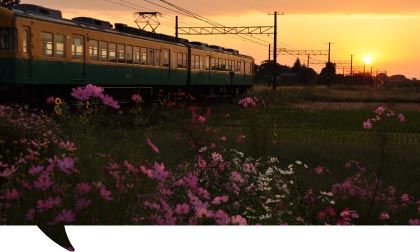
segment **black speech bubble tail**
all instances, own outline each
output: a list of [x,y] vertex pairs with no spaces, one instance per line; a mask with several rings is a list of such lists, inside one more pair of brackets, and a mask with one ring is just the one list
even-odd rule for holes
[[69,251],[75,251],[72,245],[71,244],[69,239],[66,233],[64,226],[54,226],[38,225],[38,228],[48,237],[57,244],[66,249]]

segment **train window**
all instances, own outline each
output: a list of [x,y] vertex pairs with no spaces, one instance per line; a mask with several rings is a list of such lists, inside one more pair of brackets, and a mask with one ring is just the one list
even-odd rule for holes
[[41,32],[41,52],[43,56],[52,57],[53,55],[53,34],[51,33]]
[[154,50],[149,48],[147,50],[147,63],[145,64],[149,65],[153,65],[154,55]]
[[23,47],[23,54],[29,54],[30,47],[29,49],[30,41],[30,33],[28,28],[24,28],[23,31],[23,35],[22,33],[23,37],[22,40],[23,45],[22,49]]
[[108,61],[111,62],[116,62],[116,43],[109,43],[108,48]]
[[225,71],[226,69],[226,60],[224,59],[221,60],[220,70]]
[[145,65],[147,62],[147,48],[142,47],[141,50],[141,64]]
[[226,70],[232,71],[232,61],[230,60],[228,60],[228,69]]
[[193,68],[198,69],[200,68],[200,56],[196,55],[195,54],[194,59]]
[[139,64],[140,62],[140,47],[134,47],[133,52],[134,59],[133,62],[135,64]]
[[133,46],[126,45],[125,51],[125,55],[126,63],[131,64],[133,63]]
[[215,58],[211,58],[211,68],[212,70],[216,70],[216,59]]
[[182,53],[178,53],[177,56],[177,66],[178,68],[182,68],[183,67],[182,62]]
[[207,70],[211,69],[210,68],[210,56],[206,56],[205,59],[204,64],[204,68]]
[[240,72],[240,62],[238,61],[236,62],[234,63],[236,63],[235,66],[235,72]]
[[84,37],[79,35],[73,35],[72,42],[72,58],[75,59],[82,59],[84,55]]
[[57,34],[55,34],[54,37],[54,55],[55,57],[59,57],[64,58],[65,56],[65,35]]
[[14,30],[8,28],[4,28],[0,27],[0,50],[14,50],[15,48],[15,44],[14,39],[15,35],[16,35]]
[[125,61],[125,49],[123,44],[119,44],[117,45],[118,57],[118,62],[120,63],[124,63]]
[[102,41],[99,42],[99,46],[100,60],[103,61],[108,61],[108,42]]
[[169,67],[170,65],[170,53],[168,49],[163,49],[163,66],[165,67]]
[[92,60],[97,61],[99,58],[98,47],[99,49],[99,41],[97,40],[90,40],[89,43],[89,56],[90,60]]
[[177,64],[178,68],[186,68],[187,66],[187,54],[183,53],[178,53],[177,56]]
[[205,57],[204,56],[200,56],[200,69],[204,69],[204,65]]
[[154,52],[154,65],[156,66],[160,66],[160,51],[159,49],[155,49]]

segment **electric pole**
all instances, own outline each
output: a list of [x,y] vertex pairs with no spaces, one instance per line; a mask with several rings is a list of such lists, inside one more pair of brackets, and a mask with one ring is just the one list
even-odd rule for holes
[[276,86],[277,82],[276,77],[277,79],[277,11],[275,11],[274,14],[274,39],[273,58],[272,74],[273,82],[273,90],[276,90]]

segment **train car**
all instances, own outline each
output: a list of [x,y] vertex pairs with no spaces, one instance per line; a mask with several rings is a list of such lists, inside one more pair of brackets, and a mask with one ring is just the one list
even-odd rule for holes
[[124,24],[115,24],[89,17],[78,17],[70,20],[62,18],[61,11],[30,4],[19,4],[10,9],[0,7],[0,90],[13,95],[17,93],[30,93],[43,100],[48,95],[74,87],[90,83],[108,88],[134,88],[152,94],[161,89],[176,92],[182,89],[197,93],[210,93],[243,92],[252,86],[254,61],[252,57],[240,54],[235,50],[194,42],[161,34],[150,33]]

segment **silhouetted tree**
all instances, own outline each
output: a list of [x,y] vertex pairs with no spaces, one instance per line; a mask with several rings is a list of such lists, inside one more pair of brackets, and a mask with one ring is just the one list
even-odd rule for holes
[[321,71],[318,81],[318,83],[324,84],[328,84],[333,82],[335,78],[336,72],[336,65],[331,62],[327,62],[326,65]]
[[292,72],[297,73],[301,71],[302,67],[301,63],[299,58],[297,58],[292,68]]

